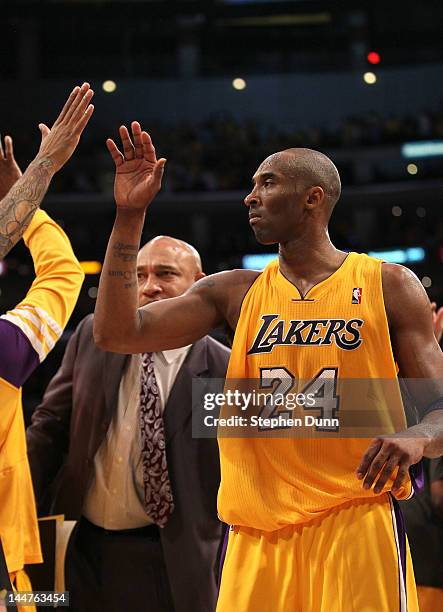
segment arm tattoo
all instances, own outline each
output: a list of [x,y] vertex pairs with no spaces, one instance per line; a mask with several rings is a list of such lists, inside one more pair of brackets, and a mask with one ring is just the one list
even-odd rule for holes
[[133,278],[136,274],[136,271],[122,270],[108,270],[108,276],[116,278],[120,278],[125,281],[124,288],[131,288],[137,286],[137,280],[133,280]]
[[112,246],[114,252],[113,255],[114,257],[119,258],[123,260],[123,262],[135,261],[137,258],[138,249],[139,249],[138,245],[130,244],[126,244],[119,242]]
[[201,287],[205,287],[212,288],[215,286],[215,281],[211,279],[201,279],[203,280],[198,281],[198,283],[193,285],[192,287],[187,291],[192,292],[198,291]]
[[43,158],[37,162],[33,162],[0,203],[0,259],[3,259],[10,250],[20,239],[31,221],[34,214],[38,208],[47,190],[53,174],[52,170],[53,162],[48,158]]

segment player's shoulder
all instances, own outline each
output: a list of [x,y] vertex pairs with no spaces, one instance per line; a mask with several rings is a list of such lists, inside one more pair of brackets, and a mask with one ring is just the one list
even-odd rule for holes
[[261,272],[253,270],[233,269],[212,274],[201,279],[192,286],[191,291],[202,291],[209,290],[216,293],[219,292],[225,293],[232,290],[240,290],[245,287],[250,287],[261,273]]
[[383,288],[384,294],[389,296],[391,293],[393,298],[400,296],[415,294],[418,291],[421,295],[424,291],[422,285],[415,273],[403,265],[391,263],[383,262],[381,268]]
[[431,315],[430,303],[426,293],[420,281],[414,273],[409,269],[399,264],[382,263],[382,278],[383,294],[388,321],[390,326],[401,325],[411,325],[415,321],[422,321],[422,318],[430,319]]

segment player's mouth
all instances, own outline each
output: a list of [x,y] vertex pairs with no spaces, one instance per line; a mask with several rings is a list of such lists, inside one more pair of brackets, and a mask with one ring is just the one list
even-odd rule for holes
[[249,221],[250,225],[252,225],[258,222],[261,218],[261,216],[256,214],[257,213],[253,213],[249,214]]

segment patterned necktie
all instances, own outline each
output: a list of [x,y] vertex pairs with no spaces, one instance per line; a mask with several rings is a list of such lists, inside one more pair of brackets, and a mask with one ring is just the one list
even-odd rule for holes
[[141,448],[144,486],[145,492],[145,510],[155,523],[162,527],[167,523],[168,519],[174,508],[173,499],[167,466],[167,461],[165,447],[165,436],[160,397],[154,370],[153,353],[143,353],[142,358],[140,410]]

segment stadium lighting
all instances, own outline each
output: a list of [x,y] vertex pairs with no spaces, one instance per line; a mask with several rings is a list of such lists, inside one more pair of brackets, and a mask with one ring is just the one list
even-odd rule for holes
[[407,248],[390,249],[381,251],[369,251],[368,255],[382,260],[389,263],[400,263],[402,264],[422,262],[425,258],[425,250],[421,247],[411,247]]
[[420,158],[436,156],[443,156],[443,140],[432,140],[430,141],[419,141],[411,143],[406,143],[402,145],[401,150],[402,156],[406,158]]
[[381,60],[380,54],[378,52],[374,51],[370,51],[367,55],[367,59],[370,64],[375,65],[379,64]]
[[244,90],[246,87],[246,81],[242,78],[235,78],[234,80],[233,78],[232,84],[233,88],[237,90]]
[[245,269],[262,270],[272,261],[278,258],[278,253],[267,253],[263,254],[251,254],[243,256],[242,261],[242,267]]
[[115,91],[117,87],[115,81],[111,80],[107,80],[102,83],[102,89],[107,93],[111,93]]
[[366,84],[371,85],[376,83],[377,79],[376,75],[372,72],[365,72],[363,76],[363,80],[364,80]]

